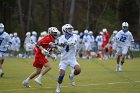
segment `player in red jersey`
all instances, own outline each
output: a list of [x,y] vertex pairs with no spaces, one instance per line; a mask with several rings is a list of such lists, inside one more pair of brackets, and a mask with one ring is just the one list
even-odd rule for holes
[[[53,43],[55,43],[55,39],[56,39],[59,33],[58,29],[55,27],[50,27],[48,30],[49,35],[45,36],[45,37],[38,41],[35,47],[35,52],[36,50],[35,55],[35,59],[33,65],[36,69],[29,77],[22,82],[24,86],[28,88],[30,87],[29,82],[30,80],[34,78],[34,77],[38,75],[38,77],[34,79],[36,83],[40,84],[40,85],[42,84],[41,81],[42,76],[46,74],[51,68],[50,62],[45,58],[46,55],[50,55],[53,59],[56,59],[56,57],[53,53],[53,55],[49,54],[49,53],[52,48],[53,47],[48,44]],[[43,66],[46,68],[42,71],[41,72]]]
[[110,37],[110,34],[108,33],[106,28],[104,28],[103,31],[103,36],[102,34],[103,38],[102,46],[104,59],[108,59],[109,57],[108,50],[108,46],[107,45],[109,41]]

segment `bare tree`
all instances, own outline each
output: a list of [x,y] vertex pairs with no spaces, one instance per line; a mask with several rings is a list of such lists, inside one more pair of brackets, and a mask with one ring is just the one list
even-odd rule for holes
[[89,27],[89,19],[90,13],[89,15],[90,11],[90,0],[87,1],[87,8],[88,6],[87,11],[86,24],[86,29],[90,28]]
[[117,0],[116,7],[116,19],[118,19],[119,15],[119,8],[120,0]]
[[136,4],[138,5],[139,11],[139,31],[140,29],[140,1],[138,0],[136,0]]
[[27,22],[27,26],[26,30],[29,31],[30,26],[30,22],[31,12],[32,4],[32,0],[29,0],[28,9],[28,11]]
[[51,22],[52,12],[51,14],[52,8],[52,0],[49,0],[49,26],[53,25],[52,24]]
[[71,1],[71,5],[70,12],[69,19],[68,23],[72,24],[73,18],[75,7],[75,0],[73,0]]
[[24,40],[24,36],[23,36],[25,33],[24,25],[23,18],[22,9],[21,4],[21,0],[17,0],[18,8],[19,16],[20,22],[21,34],[20,35],[22,36],[20,36],[22,40]]

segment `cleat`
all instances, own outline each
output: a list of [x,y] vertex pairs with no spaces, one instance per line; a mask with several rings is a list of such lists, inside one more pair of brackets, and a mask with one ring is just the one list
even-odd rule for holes
[[73,77],[69,75],[70,82],[72,86],[75,86],[75,83]]
[[37,78],[33,80],[35,81],[35,82],[41,86],[42,84],[40,79],[38,78]]
[[119,72],[122,72],[122,66],[120,64],[119,68]]
[[116,70],[118,73],[119,69],[119,65],[116,66]]
[[4,73],[1,73],[1,77],[3,77]]
[[24,80],[22,83],[26,88],[30,88],[31,86],[28,84],[30,83]]
[[61,84],[57,84],[57,87],[55,91],[56,93],[60,93],[61,89]]

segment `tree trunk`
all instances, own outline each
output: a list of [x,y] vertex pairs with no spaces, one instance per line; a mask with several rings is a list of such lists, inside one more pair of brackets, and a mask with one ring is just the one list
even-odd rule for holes
[[88,6],[87,11],[86,24],[86,29],[90,28],[89,27],[89,18],[90,14],[89,16],[90,10],[90,1],[89,3],[90,0],[87,1],[87,8]]
[[24,37],[25,32],[24,27],[23,17],[21,4],[21,0],[17,0],[18,8],[19,16],[20,22],[21,34],[20,33],[21,40],[25,40],[24,39],[25,35]]
[[29,0],[28,9],[28,10],[27,23],[27,27],[26,31],[29,31],[30,27],[30,22],[31,12],[32,4],[32,0]]
[[[106,0],[104,3],[104,7],[102,11],[98,17],[96,21],[96,26],[98,26],[98,23],[102,17],[104,13],[105,12],[108,5],[108,0]],[[95,29],[96,31],[96,28]]]
[[120,19],[118,18],[119,16],[119,8],[120,0],[117,0],[116,7],[116,20]]
[[49,0],[49,28],[52,24],[51,19],[52,15],[51,10],[52,12],[52,0]]
[[[136,0],[136,4],[138,5],[139,11],[139,22],[137,23],[139,23],[138,27],[139,29],[138,30],[140,31],[140,1],[138,0]],[[138,33],[139,33],[139,32],[138,31]]]
[[64,17],[65,13],[64,14],[65,10],[65,0],[62,1],[62,5],[61,16],[61,25],[65,24],[64,23],[64,19],[65,15]]
[[71,5],[70,12],[69,19],[68,23],[71,24],[72,24],[73,18],[75,7],[75,0],[73,0],[71,1]]

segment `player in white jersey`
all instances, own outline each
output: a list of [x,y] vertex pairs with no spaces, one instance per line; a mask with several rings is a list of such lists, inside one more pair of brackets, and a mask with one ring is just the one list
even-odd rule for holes
[[103,36],[103,32],[99,32],[99,35],[97,36],[95,41],[96,41],[98,48],[98,49],[97,53],[99,58],[103,58],[102,49],[101,45],[102,46],[103,39],[102,34]]
[[112,35],[111,35],[108,45],[110,43],[112,47],[112,57],[115,57],[117,46],[116,42],[115,37],[118,31],[114,30]]
[[125,60],[125,55],[127,54],[129,46],[132,44],[130,43],[134,41],[133,37],[131,33],[128,29],[129,25],[127,22],[123,22],[122,25],[122,30],[121,30],[116,34],[115,39],[116,37],[117,49],[117,62],[116,71],[122,71],[122,66]]
[[84,50],[84,54],[83,58],[87,58],[86,59],[90,58],[90,52],[92,48],[91,49],[91,44],[92,40],[87,29],[86,31],[85,29],[83,38],[85,49]]
[[[9,57],[12,57],[13,56],[12,49],[12,44],[8,47]],[[13,34],[12,33],[8,34],[10,35],[11,41],[12,43]]]
[[9,34],[4,31],[4,27],[3,23],[0,23],[0,79],[2,77],[4,73],[3,72],[2,66],[4,61],[5,52],[6,52],[8,47],[10,43],[11,38],[10,38]]
[[37,32],[33,31],[31,37],[32,41],[36,43],[37,41]]
[[102,36],[103,32],[100,32],[98,36],[97,36],[95,41],[97,42],[98,50],[101,50],[102,40],[103,42],[103,37]]
[[28,58],[32,57],[32,52],[34,48],[34,45],[30,35],[32,34],[29,32],[28,33],[27,31],[26,36],[24,43],[24,47],[26,52],[25,57],[29,57]]
[[11,48],[14,55],[14,56],[18,56],[17,55],[20,49],[20,46],[21,42],[19,36],[18,38],[16,31],[13,35],[13,38],[11,39],[12,45],[11,43]]
[[69,76],[70,82],[71,80],[71,85],[75,85],[74,79],[73,79],[75,75],[78,75],[81,71],[80,66],[77,61],[76,58],[76,47],[77,37],[74,37],[76,36],[72,34],[73,27],[69,24],[64,24],[66,25],[62,26],[62,31],[64,35],[61,36],[59,40],[59,45],[60,45],[64,46],[61,49],[61,56],[60,60],[59,67],[60,74],[58,78],[58,82],[56,90],[56,92],[60,92],[61,90],[61,86],[65,73],[66,70],[68,66],[72,67],[74,69],[73,71]]

